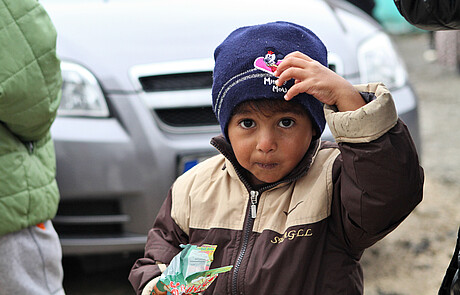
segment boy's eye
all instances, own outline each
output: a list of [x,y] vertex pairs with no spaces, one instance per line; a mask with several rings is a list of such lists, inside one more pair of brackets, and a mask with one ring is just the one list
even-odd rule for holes
[[249,119],[245,119],[241,121],[240,121],[239,125],[243,128],[247,129],[250,128],[254,127],[255,126],[255,122],[253,120]]
[[292,127],[293,123],[294,125],[294,120],[287,118],[283,118],[285,119],[280,120],[279,125],[280,127],[287,128]]

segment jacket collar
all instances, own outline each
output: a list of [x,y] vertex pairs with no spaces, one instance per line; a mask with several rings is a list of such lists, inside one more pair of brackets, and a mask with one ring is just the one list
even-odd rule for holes
[[312,141],[305,155],[295,168],[287,175],[282,179],[275,183],[271,183],[256,187],[251,186],[249,179],[249,172],[238,163],[231,144],[227,141],[223,135],[212,138],[211,143],[231,164],[235,170],[236,174],[246,187],[248,191],[253,190],[257,190],[260,192],[273,188],[281,184],[292,182],[306,175],[314,160],[320,148],[321,139],[317,139]]

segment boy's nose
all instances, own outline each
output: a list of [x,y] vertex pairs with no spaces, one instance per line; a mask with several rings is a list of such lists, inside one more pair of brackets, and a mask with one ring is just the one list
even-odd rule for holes
[[276,139],[274,135],[270,132],[264,132],[259,135],[256,148],[259,152],[260,151],[264,153],[267,153],[275,151],[277,147]]

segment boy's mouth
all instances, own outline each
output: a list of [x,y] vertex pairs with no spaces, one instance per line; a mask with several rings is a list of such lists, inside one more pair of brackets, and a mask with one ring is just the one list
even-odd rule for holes
[[279,165],[276,163],[263,163],[257,162],[256,164],[259,168],[263,169],[267,169],[267,170],[275,168],[275,167]]

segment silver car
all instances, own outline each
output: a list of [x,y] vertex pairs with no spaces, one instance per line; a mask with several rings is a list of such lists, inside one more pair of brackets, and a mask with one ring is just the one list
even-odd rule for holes
[[[60,208],[54,222],[61,239],[64,255],[111,253],[138,251],[143,249],[147,233],[172,183],[178,175],[216,152],[208,143],[220,131],[210,105],[214,48],[234,29],[241,26],[279,20],[295,22],[310,28],[323,40],[329,51],[330,68],[355,84],[382,80],[392,91],[400,116],[410,128],[415,141],[419,145],[417,99],[410,85],[403,65],[389,38],[372,18],[345,1],[295,0],[284,2],[268,0],[260,1],[247,1],[235,0],[231,2],[187,0],[162,1],[120,0],[42,0],[58,31],[58,54],[62,60],[63,94],[58,116],[52,128],[57,157],[57,178],[61,194]],[[330,140],[331,134],[327,129],[323,137]]]

